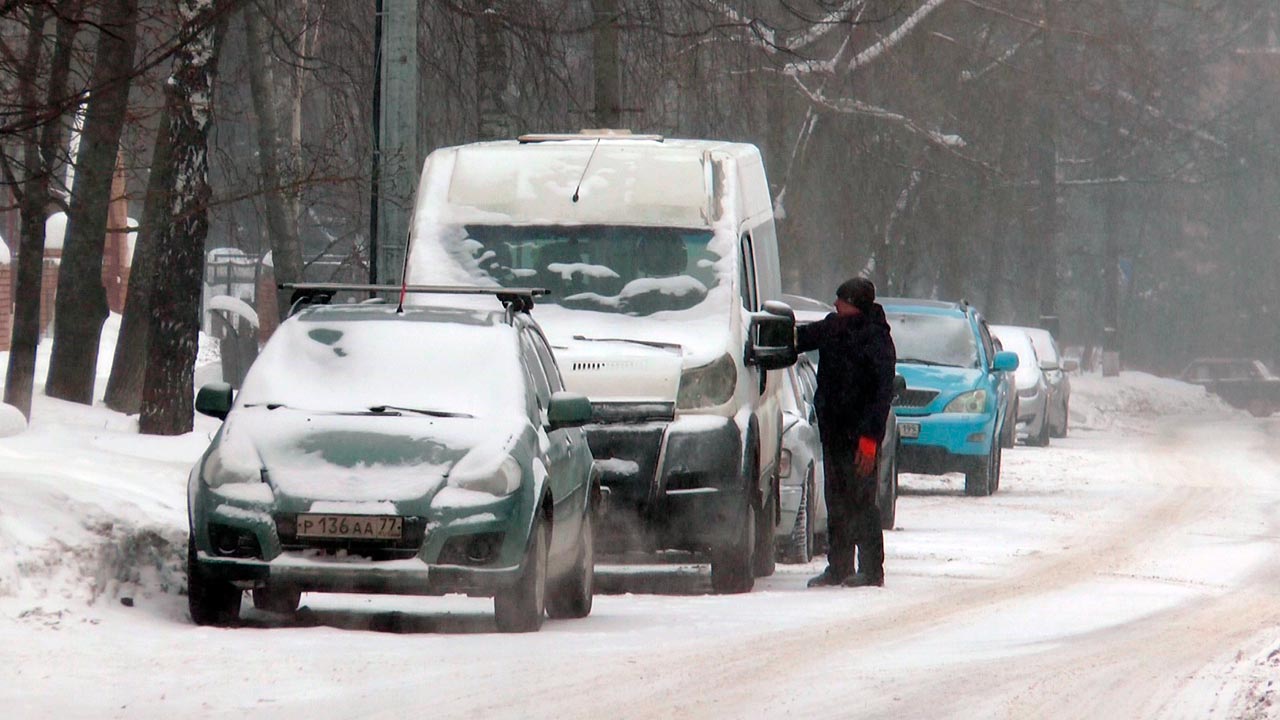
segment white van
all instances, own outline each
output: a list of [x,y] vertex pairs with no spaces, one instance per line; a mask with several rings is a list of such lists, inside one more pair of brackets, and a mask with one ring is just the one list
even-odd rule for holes
[[750,144],[585,132],[579,135],[543,135],[439,149],[425,160],[412,223],[406,276],[411,284],[488,284],[547,288],[534,313],[552,344],[567,389],[590,396],[597,413],[586,434],[609,499],[596,535],[605,551],[691,550],[710,554],[713,587],[719,592],[749,592],[756,577],[772,573],[778,505],[777,471],[781,436],[780,369],[794,362],[794,315],[781,301],[779,258],[771,202],[760,152]]

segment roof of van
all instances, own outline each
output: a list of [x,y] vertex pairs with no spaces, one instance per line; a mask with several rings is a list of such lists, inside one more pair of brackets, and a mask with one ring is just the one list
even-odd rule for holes
[[[511,221],[523,224],[626,224],[710,228],[727,210],[742,219],[771,214],[772,204],[759,150],[754,145],[713,140],[657,139],[644,136],[601,136],[583,135],[528,142],[513,140],[484,142],[438,149],[428,157],[418,200],[419,208],[439,216],[440,221],[462,224]],[[734,197],[724,197],[727,171],[736,177]]]

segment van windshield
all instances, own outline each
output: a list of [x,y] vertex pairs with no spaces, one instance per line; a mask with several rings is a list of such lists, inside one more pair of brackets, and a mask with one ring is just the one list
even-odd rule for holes
[[512,226],[465,225],[466,240],[455,246],[471,256],[463,259],[500,285],[545,287],[551,295],[539,298],[539,304],[553,304],[568,308],[643,316],[665,311],[687,310],[702,302],[719,281],[714,264],[722,258],[710,248],[713,232],[706,230],[635,226]]

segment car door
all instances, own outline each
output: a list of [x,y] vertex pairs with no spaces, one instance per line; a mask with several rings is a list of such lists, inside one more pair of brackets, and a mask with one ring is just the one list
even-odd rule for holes
[[[589,485],[592,460],[582,428],[562,428],[545,433],[546,442],[544,447],[549,483],[551,487],[554,505],[554,532],[552,552],[557,554],[575,549],[589,496]],[[545,338],[533,328],[526,328],[520,333],[541,412],[542,427],[546,428],[546,411],[552,394],[564,390],[563,382]]]

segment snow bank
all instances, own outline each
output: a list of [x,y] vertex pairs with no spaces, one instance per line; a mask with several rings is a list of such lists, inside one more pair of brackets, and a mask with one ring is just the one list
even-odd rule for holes
[[10,437],[21,433],[26,430],[26,420],[20,410],[13,406],[5,403],[0,403],[0,438]]
[[1098,430],[1120,426],[1139,428],[1159,418],[1175,416],[1221,417],[1235,412],[1217,397],[1208,393],[1204,388],[1177,380],[1159,377],[1141,372],[1123,372],[1117,377],[1105,377],[1095,374],[1071,376],[1070,423],[1073,428]]

